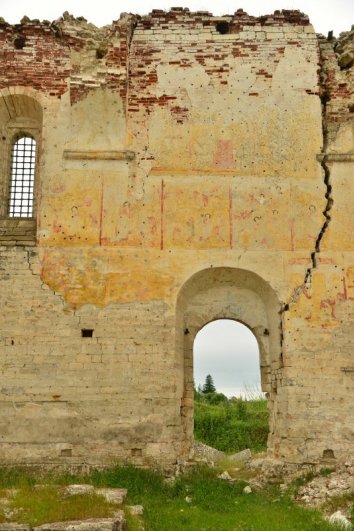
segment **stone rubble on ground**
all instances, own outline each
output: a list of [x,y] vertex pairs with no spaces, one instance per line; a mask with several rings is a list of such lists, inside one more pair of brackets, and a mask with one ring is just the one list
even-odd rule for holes
[[[126,522],[123,510],[117,510],[111,518],[92,518],[84,520],[80,520],[48,523],[35,527],[31,527],[27,524],[9,523],[4,523],[0,524],[0,531],[126,531]],[[96,494],[103,497],[108,503],[120,505],[123,504],[127,495],[127,489],[121,488],[96,488],[89,484],[73,484],[64,487],[64,496],[85,495]],[[136,515],[143,515],[143,507],[139,505],[129,507],[131,514]],[[1,505],[6,506],[9,501],[5,498],[1,498]],[[10,496],[13,493],[9,492]],[[10,516],[9,517],[13,516],[13,512]]]
[[174,476],[170,476],[172,477],[168,477],[164,478],[163,482],[167,485],[172,486],[174,485],[176,481],[176,477]]
[[33,528],[33,531],[126,531],[126,520],[122,517],[116,517],[114,518],[94,518],[86,520],[78,521],[57,522],[53,523],[45,524]]
[[313,507],[319,507],[325,503],[329,498],[340,497],[354,492],[354,462],[348,461],[346,463],[337,466],[336,470],[328,475],[320,475],[316,477],[311,481],[299,489],[297,496],[297,500],[306,505]]
[[[10,502],[9,498],[13,498],[16,494],[18,491],[18,489],[9,488],[11,489],[5,489],[2,493],[9,497],[8,498],[4,497],[0,498],[0,507],[4,517],[8,520],[15,520],[16,518],[16,510],[11,510],[9,507]],[[17,524],[15,525],[19,525],[21,524]]]
[[225,458],[225,453],[207,445],[199,441],[194,441],[194,452],[195,458],[205,458],[208,460],[220,460]]
[[249,464],[249,468],[253,469],[257,469],[262,467],[264,463],[267,458],[253,458]]
[[281,494],[285,494],[286,491],[288,487],[286,483],[283,483],[279,485],[280,490]]
[[96,494],[105,498],[106,501],[110,503],[121,504],[123,503],[126,497],[127,493],[127,489],[119,488],[95,488],[94,486],[87,484],[72,484],[74,485],[69,485],[65,488],[64,492],[66,496],[78,495],[89,494]]
[[93,494],[94,490],[95,490],[93,485],[87,484],[71,484],[73,485],[68,485],[64,490],[64,494],[68,496],[77,495]]
[[106,501],[110,503],[120,504],[124,503],[124,501],[127,495],[127,489],[121,488],[97,488],[95,489],[94,490],[95,494],[99,495],[105,498]]
[[[299,488],[295,497],[295,501],[309,507],[318,508],[325,512],[326,502],[331,499],[344,497],[354,492],[354,461],[350,460],[340,463],[330,463],[313,465],[309,465],[307,469],[294,465],[286,464],[276,459],[267,457],[254,459],[245,465],[247,469],[256,473],[256,476],[247,480],[253,489],[259,489],[268,484],[280,484],[280,490],[283,495],[292,481],[299,478],[304,478],[306,473],[312,473],[316,476],[304,485]],[[333,518],[341,512],[337,512],[333,515]],[[347,526],[342,529],[349,529]],[[341,508],[345,512],[346,508]]]
[[230,474],[226,471],[223,472],[217,476],[220,479],[229,481],[233,479],[232,478]]
[[255,488],[260,488],[266,484],[273,484],[277,483],[282,482],[284,478],[288,475],[290,471],[286,467],[282,461],[272,458],[267,457],[261,458],[254,459],[247,463],[247,467],[252,471],[257,472],[257,477],[253,478],[249,481]]
[[0,531],[30,531],[30,526],[26,524],[12,523],[0,523]]
[[329,522],[344,530],[348,530],[352,529],[352,525],[351,522],[347,519],[345,515],[343,515],[341,511],[336,511],[336,512],[331,515],[331,516],[327,518]]
[[[297,502],[312,507],[323,508],[328,499],[345,496],[354,492],[354,461],[348,460],[344,463],[337,463],[335,469],[314,464],[309,470],[318,475],[299,489],[295,498]],[[256,472],[257,476],[248,480],[249,484],[245,486],[242,492],[246,495],[251,494],[255,488],[260,488],[268,483],[278,483],[282,480],[280,487],[281,494],[285,493],[290,482],[295,478],[304,477],[304,469],[295,465],[291,467],[276,459],[265,457],[249,460],[251,450],[247,449],[232,456],[234,458],[240,454],[246,458],[242,468]],[[79,521],[59,522],[45,524],[33,528],[26,524],[13,523],[6,523],[0,524],[0,531],[126,531],[126,523],[123,510],[114,512],[113,518],[93,518]],[[127,489],[121,488],[97,488],[88,484],[73,484],[65,487],[64,492],[65,496],[96,494],[102,496],[110,503],[123,504],[127,495]],[[332,524],[344,530],[351,530],[354,526],[343,512],[339,510],[326,518]],[[127,510],[134,516],[142,516],[144,512],[142,504],[141,505],[127,506]],[[220,479],[232,482],[236,480],[226,470],[217,476]],[[176,477],[167,477],[164,482],[170,484],[175,481]],[[0,504],[4,506],[8,505],[8,498],[0,498]],[[193,498],[187,494],[185,501],[190,504]],[[209,451],[216,450],[210,447],[206,447]],[[13,495],[12,489],[8,494]]]
[[28,524],[10,523],[0,523],[0,531],[125,531],[127,529],[123,511],[116,512],[114,518],[94,518],[85,520],[69,521],[49,523],[34,527],[30,527]]
[[229,456],[228,457],[229,460],[234,461],[240,462],[245,462],[250,460],[252,456],[252,454],[250,449],[246,449],[239,452],[233,454]]
[[136,516],[142,516],[144,513],[144,507],[141,505],[134,505],[132,506],[127,506],[127,508],[131,515]]

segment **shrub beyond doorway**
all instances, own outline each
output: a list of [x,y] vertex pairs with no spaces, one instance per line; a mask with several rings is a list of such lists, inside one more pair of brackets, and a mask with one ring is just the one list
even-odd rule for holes
[[267,439],[269,430],[267,400],[260,396],[249,399],[233,397],[229,399],[221,393],[204,393],[200,390],[195,390],[194,399],[194,435],[195,439],[224,452],[231,453],[248,448],[258,452],[266,449]]

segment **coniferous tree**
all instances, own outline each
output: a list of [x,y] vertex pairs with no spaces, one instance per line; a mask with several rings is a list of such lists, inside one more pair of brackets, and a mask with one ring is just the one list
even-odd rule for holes
[[208,394],[217,392],[216,391],[212,376],[210,374],[206,376],[205,385],[204,383],[203,388],[202,390],[203,394]]

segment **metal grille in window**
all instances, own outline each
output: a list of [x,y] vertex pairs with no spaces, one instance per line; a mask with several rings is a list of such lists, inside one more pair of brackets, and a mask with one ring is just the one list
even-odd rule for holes
[[34,182],[36,158],[36,141],[30,137],[25,136],[20,138],[13,144],[11,164],[11,181],[9,203],[9,217],[32,217],[33,213]]

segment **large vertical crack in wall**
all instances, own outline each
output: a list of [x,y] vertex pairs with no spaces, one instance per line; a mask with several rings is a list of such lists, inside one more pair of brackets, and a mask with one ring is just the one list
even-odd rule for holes
[[331,210],[333,206],[333,202],[331,178],[327,152],[328,144],[327,109],[327,103],[330,97],[327,85],[327,75],[324,66],[324,59],[319,45],[319,64],[320,68],[319,77],[320,93],[322,112],[322,124],[323,140],[322,153],[320,157],[320,162],[323,174],[323,181],[325,188],[325,205],[322,213],[324,217],[324,221],[318,233],[313,250],[310,255],[311,265],[306,269],[303,282],[294,288],[288,302],[283,304],[280,312],[280,330],[281,352],[281,362],[283,362],[284,356],[284,329],[283,316],[290,308],[296,304],[300,296],[306,288],[311,288],[313,271],[318,267],[318,256],[321,251],[321,244],[331,221]]
[[327,153],[328,143],[327,112],[327,103],[329,99],[329,92],[327,86],[327,76],[323,66],[323,59],[320,46],[319,48],[320,70],[319,78],[321,103],[322,107],[322,120],[323,142],[322,153],[320,157],[320,162],[323,174],[323,181],[325,188],[325,205],[322,213],[324,217],[324,221],[320,229],[316,239],[314,248],[310,255],[311,261],[311,265],[306,269],[303,282],[293,290],[289,302],[284,304],[280,313],[282,314],[290,309],[298,300],[303,290],[311,286],[313,270],[317,268],[318,264],[318,256],[321,251],[321,244],[331,220],[331,216],[330,212],[333,206],[332,187],[330,179],[330,169],[328,165],[328,157]]

